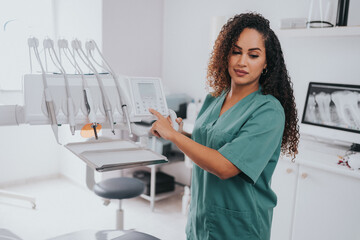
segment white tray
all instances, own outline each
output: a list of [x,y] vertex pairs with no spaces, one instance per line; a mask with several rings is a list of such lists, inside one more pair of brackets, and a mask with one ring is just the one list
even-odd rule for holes
[[131,141],[118,140],[112,141],[107,140],[105,141],[98,141],[75,143],[70,143],[64,146],[85,162],[89,166],[97,171],[102,172],[139,166],[157,164],[168,162],[167,158],[149,149],[142,148]]

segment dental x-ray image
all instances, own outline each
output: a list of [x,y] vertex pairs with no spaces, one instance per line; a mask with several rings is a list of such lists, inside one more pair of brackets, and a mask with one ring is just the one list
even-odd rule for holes
[[348,131],[360,133],[360,86],[354,85],[335,84],[310,82],[303,116],[302,123],[338,129]]

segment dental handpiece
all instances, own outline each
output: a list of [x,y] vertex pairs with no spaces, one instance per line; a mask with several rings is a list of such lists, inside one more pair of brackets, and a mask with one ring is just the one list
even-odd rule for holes
[[114,125],[114,121],[112,111],[110,107],[109,99],[103,95],[102,99],[103,101],[103,106],[107,117],[108,117],[111,130],[114,135],[115,135]]
[[[39,42],[37,38],[33,37],[32,37],[28,39],[28,43],[29,49],[33,49],[36,58],[40,66],[42,72],[42,76],[44,91],[45,102],[49,120],[50,120],[51,126],[55,137],[57,142],[60,144],[58,137],[58,126],[56,116],[54,103],[51,94],[50,90],[47,83],[45,70],[42,64],[38,50]],[[30,53],[30,57],[31,55],[31,51],[29,51]]]
[[68,80],[67,75],[55,51],[54,46],[53,40],[49,39],[45,39],[43,43],[45,51],[47,48],[50,57],[55,66],[56,66],[64,77],[65,82],[65,86],[67,98],[67,109],[68,121],[72,135],[76,134],[75,133],[76,126],[75,121],[75,109],[73,100],[71,94],[70,86]]
[[89,106],[93,106],[93,104],[90,89],[86,87],[83,89],[85,105],[87,109],[89,121],[91,122],[91,127],[93,128],[96,141],[98,139],[97,130],[96,116],[93,110],[94,109]]
[[102,60],[105,65],[105,69],[110,73],[115,83],[117,89],[121,107],[123,112],[124,119],[126,122],[128,128],[129,136],[129,137],[133,137],[131,125],[129,115],[127,110],[127,106],[126,102],[123,97],[123,94],[121,94],[121,88],[119,84],[117,75],[114,72],[111,67],[107,62],[103,55],[102,54],[95,41],[91,40],[87,42],[86,42],[85,46],[91,59],[99,66],[104,68],[104,66],[101,66],[97,63],[92,54],[92,52],[96,49]]
[[58,125],[56,117],[54,102],[53,101],[49,88],[45,88],[44,92],[45,98],[45,102],[48,115],[53,132],[58,143],[60,144],[58,137]]
[[[98,125],[96,121],[96,115],[94,109],[95,109],[91,92],[89,88],[83,72],[77,62],[75,56],[70,50],[68,46],[68,41],[64,39],[59,39],[58,42],[59,49],[62,50],[64,54],[68,60],[79,73],[81,75],[83,88],[84,100],[85,105],[87,112],[88,118],[94,131],[95,138],[98,139],[97,130],[98,129],[96,129]],[[69,56],[67,54],[66,49],[68,52],[73,60],[73,62],[71,61]]]
[[[81,47],[81,42],[78,40],[72,40],[72,45],[74,49],[85,64],[93,71],[98,82],[102,97],[103,105],[105,113],[108,119],[111,130],[115,136],[114,123],[114,121],[112,111],[110,107],[109,99],[108,98],[105,91],[103,83],[98,73],[88,57],[87,57],[85,53]],[[87,64],[86,62],[83,58],[83,57],[87,60]]]
[[125,117],[128,128],[129,133],[129,137],[133,137],[132,130],[130,123],[130,120],[129,115],[127,109],[127,105],[122,105],[123,113],[124,113],[124,117]]

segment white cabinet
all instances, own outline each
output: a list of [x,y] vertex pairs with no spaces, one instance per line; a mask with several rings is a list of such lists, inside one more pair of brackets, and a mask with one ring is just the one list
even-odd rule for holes
[[294,164],[289,161],[279,160],[278,166],[274,172],[272,186],[278,197],[278,204],[274,211],[271,240],[320,240],[324,239],[329,240],[360,240],[360,176],[354,176],[354,172],[349,170],[349,174],[343,174],[339,172],[322,169],[319,165],[310,166],[301,162]]
[[272,187],[278,198],[278,202],[276,207],[274,209],[272,226],[271,239],[274,240],[287,240],[291,239],[291,234],[293,214],[295,199],[296,187],[298,170],[298,165],[293,163],[290,161],[282,160],[280,159],[278,163],[272,178]]
[[360,202],[360,179],[339,174],[329,172],[305,166],[299,165],[299,175],[297,189],[293,230],[293,240],[320,240],[318,239],[335,240],[343,239],[350,240],[356,240],[360,239]]

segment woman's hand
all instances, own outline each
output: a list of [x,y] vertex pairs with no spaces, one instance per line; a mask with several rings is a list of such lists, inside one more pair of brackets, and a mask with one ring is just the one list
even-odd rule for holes
[[[165,138],[163,139],[169,140],[171,141],[177,132],[172,126],[172,123],[170,117],[164,118],[160,113],[155,110],[150,108],[149,110],[156,118],[157,116],[157,121],[153,123],[152,127],[150,131],[154,136]],[[182,122],[182,118],[180,121],[179,118],[176,121],[182,129],[182,124],[179,124]]]
[[178,133],[179,132],[182,134],[184,134],[183,128],[184,122],[183,124],[183,119],[179,117],[175,120],[179,125]]

